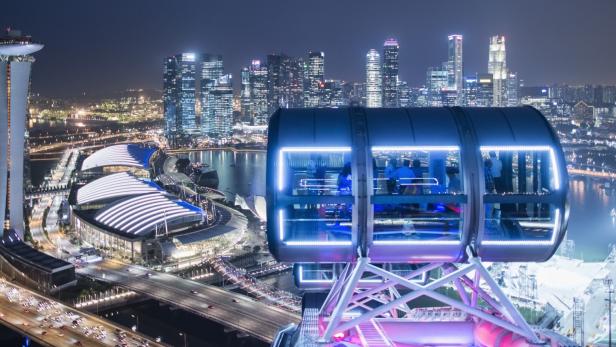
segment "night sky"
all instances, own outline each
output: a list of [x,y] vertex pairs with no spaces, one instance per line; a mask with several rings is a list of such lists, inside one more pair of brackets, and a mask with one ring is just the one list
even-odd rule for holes
[[6,0],[0,6],[0,26],[20,29],[47,46],[37,55],[33,73],[33,90],[47,96],[71,96],[83,93],[99,95],[128,88],[162,88],[162,61],[165,56],[185,51],[223,54],[226,72],[233,74],[237,87],[240,68],[254,58],[264,59],[268,53],[280,52],[303,57],[309,49],[325,51],[325,78],[364,80],[365,55],[370,48],[381,50],[383,41],[390,36],[398,38],[400,45],[400,77],[413,86],[424,84],[427,66],[437,66],[446,59],[448,33],[464,34],[464,66],[466,75],[487,71],[489,35],[502,34],[507,36],[508,66],[529,85],[553,83],[595,83],[616,84],[616,0],[588,0],[444,1],[328,0],[320,1],[269,0],[255,1],[99,0],[51,1]]

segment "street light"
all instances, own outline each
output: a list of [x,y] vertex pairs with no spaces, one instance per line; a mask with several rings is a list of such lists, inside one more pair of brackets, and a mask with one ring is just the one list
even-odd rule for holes
[[184,340],[184,347],[187,347],[187,337],[186,333],[182,332],[179,332],[179,336],[183,336]]

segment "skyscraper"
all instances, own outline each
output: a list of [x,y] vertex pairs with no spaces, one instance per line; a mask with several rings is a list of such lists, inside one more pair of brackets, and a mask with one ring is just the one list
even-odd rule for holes
[[250,85],[250,69],[247,67],[243,67],[241,71],[241,84],[240,95],[241,111],[244,121],[250,119],[252,116],[252,105]]
[[327,80],[322,83],[321,92],[321,107],[338,107],[343,106],[348,104],[344,97],[343,88],[344,82],[337,80]]
[[271,114],[279,107],[303,107],[303,63],[301,59],[290,57],[284,54],[271,54],[267,56],[268,79],[268,105]]
[[445,63],[443,67],[432,67],[428,68],[426,77],[427,99],[427,106],[443,106],[443,98],[442,91],[448,87],[448,72],[446,67],[448,63]]
[[306,66],[304,90],[304,107],[319,107],[320,103],[320,91],[321,83],[324,82],[324,52],[314,52],[310,51],[308,55],[308,60]]
[[381,66],[380,55],[375,49],[371,49],[366,56],[366,106],[375,108],[378,107],[382,107],[382,100],[383,92],[382,87]]
[[383,51],[383,60],[382,73],[383,81],[382,85],[383,93],[383,98],[382,102],[384,107],[398,107],[399,105],[398,85],[399,61],[399,45],[396,39],[390,38],[384,42]]
[[463,36],[455,34],[448,36],[448,88],[451,89],[456,90],[460,99],[462,95],[463,89]]
[[232,134],[233,108],[233,99],[232,76],[228,74],[220,77],[212,81],[207,90],[207,96],[203,99],[207,102],[203,105],[202,124],[202,128],[203,134],[208,136],[212,139],[219,142],[229,140]]
[[475,102],[475,106],[482,107],[489,107],[493,105],[494,95],[494,82],[492,74],[478,74],[476,79],[477,81],[477,94]]
[[505,36],[500,35],[490,37],[488,69],[488,73],[492,74],[493,84],[493,106],[501,107],[502,106],[506,106],[506,90],[507,70],[506,57]]
[[517,73],[513,73],[509,72],[507,76],[506,84],[506,106],[510,107],[519,106],[520,102],[519,95],[519,89],[520,85]]
[[198,62],[198,58],[195,53],[182,53],[165,59],[163,74],[164,78],[163,85],[163,97],[165,121],[165,133],[168,140],[173,147],[183,144],[188,143],[193,135],[199,135],[199,130],[196,124],[196,112],[195,108],[196,96],[196,74]]
[[268,100],[268,71],[266,66],[262,64],[260,60],[252,60],[249,72],[250,89],[251,97],[251,107],[252,117],[254,125],[267,125],[269,119]]
[[207,99],[210,97],[210,90],[223,74],[223,60],[221,55],[202,54],[200,57],[200,67],[201,73],[200,88],[201,122],[201,134],[211,136],[208,128],[208,124],[206,124],[213,113],[207,108],[214,104]]
[[[34,43],[29,36],[22,36],[21,32],[16,30],[9,30],[4,37],[0,37],[0,216],[3,224],[0,233],[3,233],[5,228],[12,229],[23,239],[25,226],[23,213],[24,195],[24,141],[26,134],[26,117],[28,101],[28,94],[31,66],[35,59],[30,55],[44,48],[42,44]],[[5,218],[8,210],[8,224]]]

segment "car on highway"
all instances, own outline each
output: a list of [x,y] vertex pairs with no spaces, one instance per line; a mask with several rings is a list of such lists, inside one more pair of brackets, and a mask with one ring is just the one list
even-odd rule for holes
[[198,294],[198,292],[194,290],[190,290],[190,293],[193,294]]

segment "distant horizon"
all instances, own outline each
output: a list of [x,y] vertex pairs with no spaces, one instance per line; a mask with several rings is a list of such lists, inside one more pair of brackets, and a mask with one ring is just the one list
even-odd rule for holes
[[400,79],[412,86],[423,85],[427,68],[440,65],[447,58],[447,35],[460,34],[464,36],[464,75],[487,72],[489,36],[500,34],[507,36],[507,66],[530,86],[549,84],[589,84],[616,85],[616,71],[612,57],[616,56],[616,46],[611,43],[616,31],[613,19],[616,15],[616,2],[607,0],[588,2],[565,0],[499,2],[472,0],[461,2],[438,0],[429,3],[394,0],[379,4],[346,0],[331,2],[325,0],[257,3],[238,0],[218,3],[184,0],[174,2],[137,0],[125,3],[65,1],[62,6],[43,0],[29,0],[7,3],[0,14],[0,25],[20,30],[46,46],[35,57],[32,75],[32,90],[43,95],[67,97],[83,94],[103,94],[131,88],[162,89],[162,62],[165,57],[182,52],[199,52],[223,55],[225,73],[232,73],[236,90],[241,67],[249,65],[251,59],[265,60],[268,53],[283,52],[291,56],[305,57],[310,50],[325,52],[325,78],[360,82],[365,76],[365,55],[371,47],[381,52],[385,40],[393,36],[400,44]]

